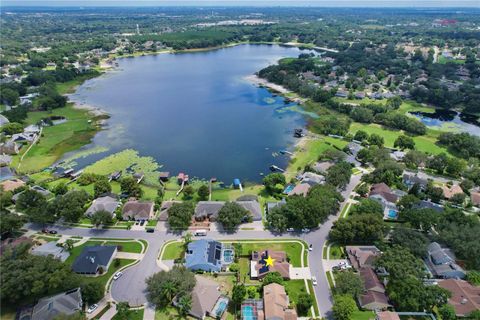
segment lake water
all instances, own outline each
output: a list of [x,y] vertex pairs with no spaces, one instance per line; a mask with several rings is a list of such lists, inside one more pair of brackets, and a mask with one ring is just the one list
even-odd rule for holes
[[413,115],[419,119],[423,123],[428,127],[432,128],[446,131],[461,132],[466,132],[472,135],[480,136],[480,123],[478,118],[474,116],[465,114],[459,113],[455,111],[436,109],[434,113],[422,112],[409,112]]
[[305,125],[304,117],[282,98],[271,94],[268,90],[256,87],[243,78],[284,57],[295,57],[302,52],[296,48],[266,45],[242,45],[229,48],[193,53],[169,54],[119,59],[119,69],[86,82],[69,98],[74,101],[99,107],[111,114],[107,129],[98,133],[89,148],[108,148],[108,151],[77,159],[78,167],[83,167],[109,154],[129,148],[137,150],[143,156],[152,156],[167,171],[174,175],[181,172],[200,178],[216,177],[220,180],[230,184],[235,177],[245,181],[258,181],[262,178],[260,173],[268,173],[271,164],[286,168],[288,157],[275,154],[284,149],[294,149],[293,129]]

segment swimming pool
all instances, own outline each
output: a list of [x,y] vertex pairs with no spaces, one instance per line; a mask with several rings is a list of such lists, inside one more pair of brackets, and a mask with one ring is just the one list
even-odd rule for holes
[[392,219],[396,219],[398,216],[398,212],[396,210],[390,209],[388,211],[388,218]]
[[254,312],[254,306],[250,305],[245,305],[243,306],[242,307],[242,313],[241,311],[242,316],[242,320],[256,320],[257,318]]
[[291,184],[290,184],[286,186],[283,192],[284,194],[288,194],[289,193],[294,189],[295,185]]
[[220,297],[218,301],[216,303],[212,311],[212,314],[214,314],[216,318],[221,318],[221,317],[227,308],[229,299],[225,297]]
[[226,263],[230,263],[233,262],[234,257],[234,253],[233,250],[224,250],[223,257],[223,258]]

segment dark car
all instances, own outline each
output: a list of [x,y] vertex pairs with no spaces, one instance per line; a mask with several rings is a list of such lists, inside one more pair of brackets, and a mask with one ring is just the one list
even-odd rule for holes
[[59,233],[55,230],[50,230],[49,233],[52,234],[56,234]]
[[140,225],[141,226],[143,226],[145,224],[145,220],[141,220]]
[[150,233],[154,233],[155,229],[149,228],[150,229],[146,229],[146,232]]

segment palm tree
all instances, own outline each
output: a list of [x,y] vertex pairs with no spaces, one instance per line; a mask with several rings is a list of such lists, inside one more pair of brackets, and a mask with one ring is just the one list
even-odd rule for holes
[[176,288],[177,289],[175,285],[172,281],[168,281],[164,283],[163,288],[163,293],[164,295],[167,299],[170,304],[172,302],[176,292]]
[[182,316],[186,316],[190,310],[191,309],[192,301],[191,296],[189,295],[184,295],[180,297],[180,298],[177,305],[179,313]]

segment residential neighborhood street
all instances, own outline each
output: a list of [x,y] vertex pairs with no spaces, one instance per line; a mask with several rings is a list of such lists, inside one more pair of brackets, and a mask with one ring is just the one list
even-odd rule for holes
[[[145,279],[162,269],[157,264],[157,259],[165,242],[179,238],[183,235],[164,232],[146,233],[146,231],[102,229],[72,228],[55,226],[48,227],[52,230],[56,230],[59,234],[71,236],[115,238],[123,238],[142,239],[149,242],[148,248],[142,260],[138,263],[126,269],[122,277],[115,281],[110,288],[112,297],[116,302],[128,301],[131,306],[139,306],[147,303]],[[233,234],[210,231],[207,237],[217,240],[240,240],[297,238],[313,245],[313,251],[309,251],[308,262],[311,275],[317,277],[318,285],[314,287],[316,298],[321,317],[330,317],[332,305],[332,298],[322,261],[323,247],[327,240],[329,232],[333,224],[338,218],[343,207],[346,203],[354,188],[360,181],[361,175],[352,175],[351,181],[342,193],[345,200],[341,205],[338,214],[331,217],[317,229],[307,233],[292,233],[276,234],[269,231],[247,230],[239,230]],[[41,227],[31,224],[27,224],[28,229],[41,231]]]

